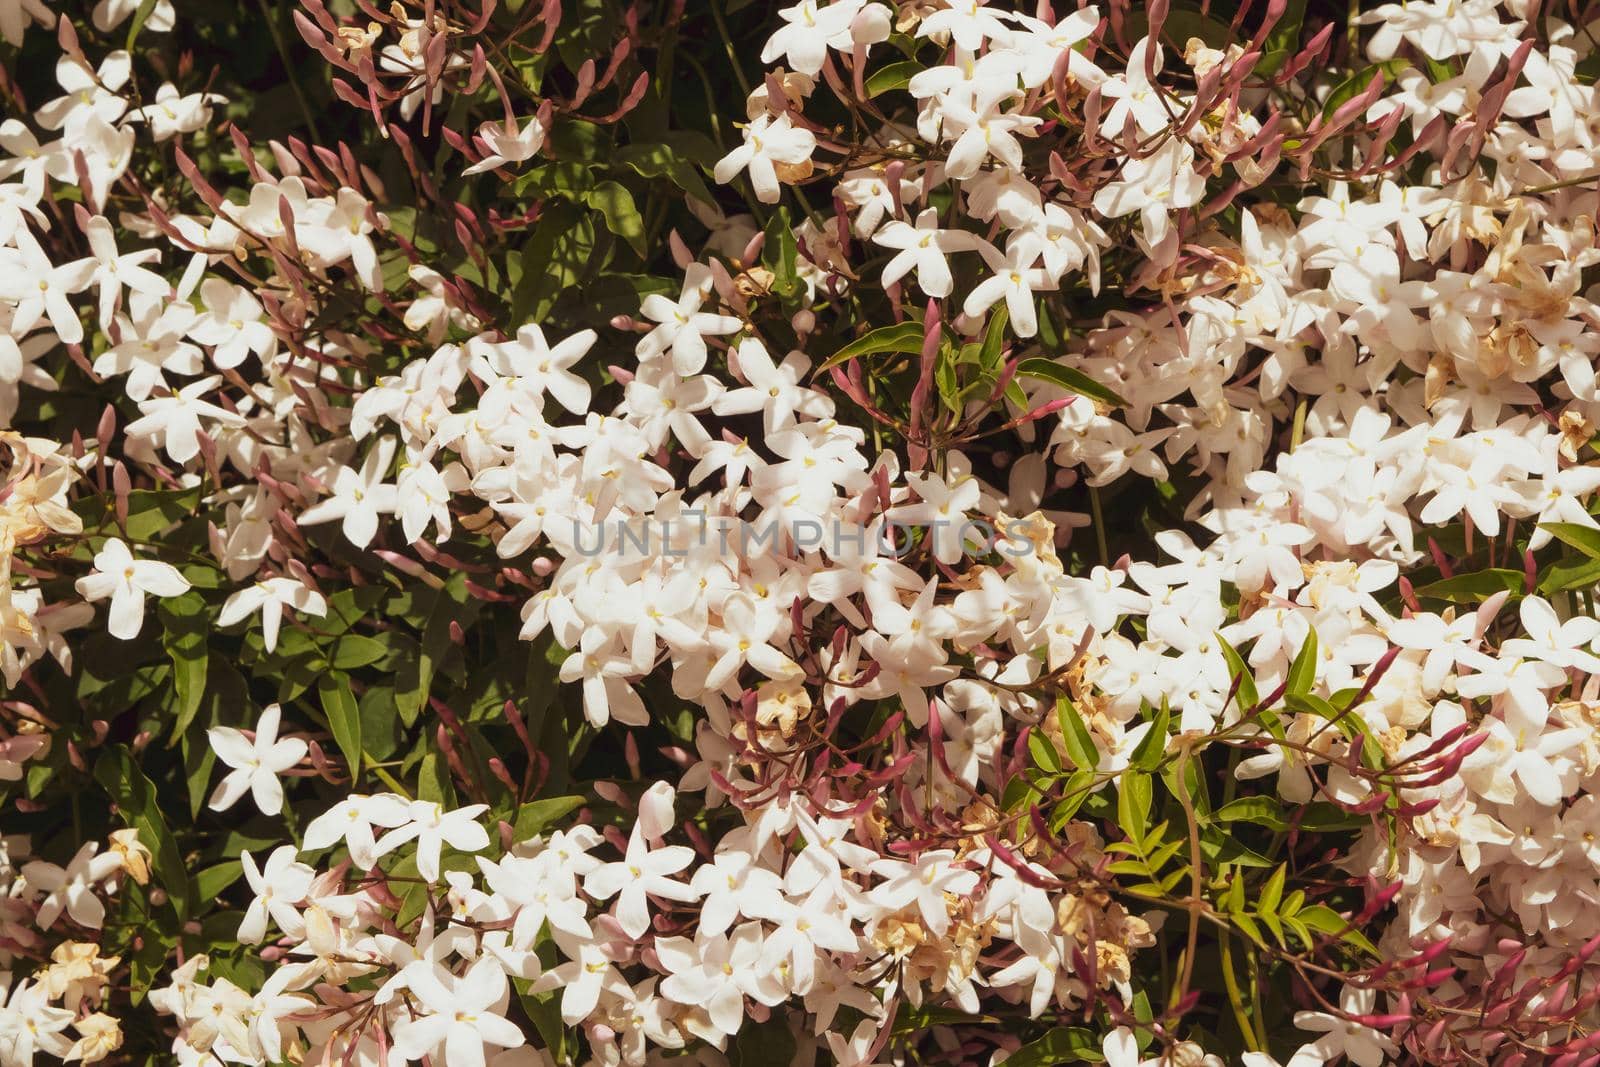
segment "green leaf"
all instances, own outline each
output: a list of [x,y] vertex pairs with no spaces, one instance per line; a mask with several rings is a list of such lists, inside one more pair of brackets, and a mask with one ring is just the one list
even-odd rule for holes
[[741,1067],[771,1067],[788,1064],[794,1058],[797,1046],[795,1038],[789,1027],[787,1013],[773,1013],[764,1023],[744,1025],[739,1031],[734,1048],[734,1060]]
[[176,697],[173,737],[181,734],[193,719],[205,696],[209,657],[207,644],[210,628],[205,602],[197,593],[190,591],[178,597],[161,599],[157,609],[163,646],[173,666],[172,678]]
[[136,1007],[143,1002],[149,990],[165,970],[166,958],[170,946],[165,937],[157,936],[145,936],[141,944],[131,953],[125,955],[129,966],[130,1002]]
[[1118,800],[1117,819],[1118,826],[1129,839],[1143,849],[1149,827],[1150,812],[1153,802],[1153,781],[1150,775],[1141,771],[1130,770],[1123,773],[1118,788]]
[[131,22],[124,46],[127,51],[132,52],[140,34],[157,5],[158,0],[141,0]]
[[1028,746],[1036,767],[1052,775],[1060,773],[1063,769],[1055,747],[1048,737],[1039,732],[1034,732],[1029,735]]
[[1104,1063],[1104,1057],[1100,1050],[1100,1042],[1091,1030],[1075,1027],[1055,1027],[1037,1039],[1024,1045],[1004,1061],[1011,1067],[1048,1067],[1055,1064],[1074,1062]]
[[1302,694],[1295,693],[1286,695],[1285,702],[1287,707],[1294,711],[1313,714],[1342,725],[1353,724],[1357,730],[1361,728],[1360,721],[1352,719],[1347,722],[1344,712],[1327,699],[1314,694]]
[[774,278],[772,290],[782,298],[791,300],[803,290],[804,284],[798,273],[798,246],[787,208],[781,208],[773,214],[766,227],[762,256],[764,264],[772,271]]
[[827,370],[861,356],[888,352],[905,353],[920,353],[924,338],[924,326],[920,321],[910,320],[872,330],[841,348],[821,364],[814,373],[819,375]]
[[979,355],[979,363],[984,369],[999,372],[1007,327],[1009,323],[1009,312],[1006,304],[1002,302],[997,304],[988,322]]
[[437,752],[429,751],[424,756],[418,771],[418,800],[436,803],[447,809],[455,807],[455,793],[446,760]]
[[1298,48],[1307,0],[1290,0],[1282,16],[1263,44],[1263,54],[1252,73],[1262,77],[1270,76],[1282,67]]
[[637,254],[643,258],[647,253],[644,242],[645,228],[632,195],[627,188],[615,181],[608,180],[601,182],[585,196],[585,202],[602,213],[609,231],[627,241]]
[[1564,543],[1578,550],[1590,558],[1600,560],[1600,530],[1580,524],[1568,523],[1544,523],[1539,526]]
[[1309,693],[1315,681],[1318,655],[1318,642],[1314,631],[1308,631],[1306,639],[1291,665],[1287,679],[1286,693],[1290,696],[1304,696]]
[[1234,799],[1216,811],[1214,817],[1217,821],[1226,822],[1241,821],[1263,826],[1276,831],[1286,831],[1290,825],[1284,813],[1282,803],[1272,798],[1258,796]]
[[1287,942],[1284,934],[1283,927],[1278,915],[1272,911],[1263,909],[1258,912],[1256,917],[1269,929],[1278,943],[1287,946]]
[[1311,694],[1297,695],[1291,694],[1286,699],[1287,706],[1296,711],[1315,714],[1337,725],[1346,738],[1352,739],[1359,735],[1363,738],[1362,752],[1365,763],[1374,768],[1386,767],[1386,758],[1382,748],[1371,730],[1363,720],[1352,711],[1342,710],[1327,700]]
[[137,761],[127,746],[119,744],[107,748],[94,767],[94,777],[111,797],[126,824],[137,830],[140,841],[152,854],[154,875],[166,891],[180,917],[187,917],[189,896],[188,875],[180,852],[163,816],[155,787],[139,769]]
[[[1179,850],[1186,847],[1187,843],[1184,839],[1175,838],[1150,853],[1146,860],[1148,867],[1151,871],[1159,871],[1176,856]],[[1162,835],[1152,831],[1150,837],[1156,838]],[[1167,824],[1163,824],[1160,829],[1164,834]]]
[[417,655],[404,661],[396,677],[395,702],[402,720],[409,726],[413,724],[428,701],[436,671],[450,649],[450,622],[455,619],[456,603],[449,588],[433,593],[433,603],[424,626],[421,644]]
[[1234,837],[1220,835],[1214,831],[1201,837],[1201,849],[1202,857],[1214,864],[1231,864],[1242,867],[1269,869],[1274,866],[1274,862],[1266,857],[1242,844]]
[[1230,878],[1227,890],[1225,890],[1220,899],[1220,903],[1223,909],[1231,914],[1242,913],[1245,907],[1244,886],[1244,879],[1236,873]]
[[333,648],[333,670],[352,670],[374,664],[389,653],[389,645],[373,637],[363,637],[358,633],[346,633]]
[[[1225,49],[1234,36],[1228,21],[1195,7],[1174,7],[1170,9],[1163,27],[1163,36],[1180,45],[1191,38],[1198,38],[1207,45],[1220,50]],[[1148,28],[1148,19],[1141,14],[1134,18],[1143,23],[1146,32]]]
[[[1107,873],[1124,876],[1144,876],[1149,874],[1149,866],[1143,859],[1118,861],[1107,864],[1106,869]],[[1137,846],[1132,847],[1137,851]]]
[[212,902],[240,878],[243,871],[242,864],[237,860],[229,860],[198,872],[195,877],[196,896],[200,901]]
[[1422,57],[1427,76],[1432,84],[1437,85],[1450,81],[1457,76],[1458,72],[1453,62],[1435,60],[1424,53]]
[[1015,813],[1022,811],[1038,801],[1042,795],[1039,790],[1033,787],[1026,775],[1018,775],[1011,778],[1003,791],[1001,803],[1004,810]]
[[1378,950],[1366,936],[1350,925],[1347,919],[1326,905],[1314,904],[1302,908],[1296,915],[1296,919],[1311,929],[1332,936],[1338,936],[1348,943],[1353,945],[1374,956],[1378,955]]
[[[205,803],[210,787],[210,782],[216,762],[216,754],[203,730],[191,729],[182,735],[180,747],[187,784],[187,799],[191,819],[197,817]],[[240,705],[248,698],[243,695],[243,683],[240,679]]]
[[553,200],[546,202],[537,224],[531,228],[531,235],[520,251],[521,262],[527,265],[512,294],[509,320],[511,324],[543,321],[561,293],[576,287],[583,273],[594,261],[595,235],[588,209],[565,201]]
[[716,202],[695,164],[682,148],[672,143],[630,144],[616,150],[613,158],[647,178],[665,177],[679,188],[707,205],[712,205]]
[[1260,703],[1259,693],[1253,675],[1253,671],[1240,654],[1220,633],[1216,633],[1215,638],[1218,642],[1229,667],[1232,677],[1238,680],[1237,703],[1241,710],[1249,710]]
[[1576,63],[1574,69],[1574,77],[1577,82],[1584,85],[1593,85],[1600,76],[1600,52],[1592,52]]
[[547,1050],[558,1065],[572,1062],[575,1046],[563,1023],[560,1009],[561,991],[555,990],[535,995],[526,990],[530,983],[515,978],[514,983],[522,1008],[534,1025]]
[[1477,603],[1500,592],[1523,593],[1526,582],[1524,571],[1502,568],[1486,568],[1477,572],[1456,575],[1451,578],[1431,583],[1416,590],[1417,596],[1451,601],[1457,603]]
[[1056,708],[1066,750],[1076,769],[1093,771],[1099,764],[1099,754],[1090,731],[1073,704],[1064,694],[1057,697]]
[[587,798],[579,794],[541,799],[523,805],[517,810],[513,823],[516,842],[524,842],[542,833],[546,827],[585,804]]
[[[1063,791],[1063,799],[1056,804],[1051,813],[1052,828],[1059,832],[1064,829],[1066,825],[1091,796],[1091,790],[1096,774],[1091,770],[1077,770],[1068,776]],[[1008,806],[1006,810],[1015,810]]]
[[1263,937],[1260,928],[1252,918],[1245,913],[1241,912],[1231,916],[1233,923],[1258,945],[1265,947],[1267,943]]
[[1007,384],[1004,394],[1006,400],[1018,414],[1027,412],[1029,405],[1027,395],[1018,382],[1014,379]]
[[570,160],[596,161],[602,152],[608,152],[611,144],[611,138],[604,128],[598,124],[575,118],[560,118],[554,123],[550,132],[547,150],[553,157]]
[[971,1014],[955,1009],[925,1004],[916,1007],[903,1003],[895,1016],[892,1032],[897,1035],[909,1033],[921,1034],[932,1026],[941,1025],[955,1026],[964,1025],[996,1025],[1000,1020],[993,1016]]
[[865,86],[868,97],[873,98],[893,90],[904,89],[912,78],[924,69],[922,64],[912,61],[900,61],[888,65],[866,77]]
[[362,726],[361,736],[364,755],[376,760],[387,760],[395,753],[401,740],[402,726],[396,703],[393,687],[387,686],[372,686],[362,694],[359,703]]
[[1264,918],[1268,913],[1275,914],[1281,901],[1287,875],[1287,865],[1279,865],[1262,888],[1258,899],[1257,910]]
[[331,666],[337,670],[346,671],[370,665],[379,661],[389,652],[389,646],[384,642],[371,637],[355,634],[346,634],[339,641],[335,649]]
[[957,354],[949,344],[941,344],[935,368],[935,379],[939,397],[949,411],[958,414],[963,410],[964,404],[959,372],[957,368]]
[[1097,382],[1079,370],[1066,366],[1044,357],[1034,357],[1021,362],[1018,367],[1017,376],[1045,381],[1067,390],[1101,402],[1113,407],[1125,407],[1128,402],[1110,388]]
[[1412,66],[1409,60],[1397,58],[1372,64],[1353,74],[1334,88],[1325,102],[1322,113],[1325,119],[1331,117],[1342,105],[1358,96],[1367,89],[1375,76],[1382,76],[1386,82],[1392,82],[1398,74]]
[[125,527],[128,538],[138,541],[151,541],[177,523],[195,514],[200,498],[200,489],[164,491],[156,490],[136,490],[129,493],[128,519]]
[[1559,561],[1551,565],[1540,579],[1537,588],[1541,595],[1548,596],[1553,593],[1582,588],[1587,589],[1600,584],[1600,561],[1583,556]]
[[533,199],[558,195],[570,201],[586,201],[587,194],[595,188],[593,171],[589,165],[574,161],[551,161],[532,169],[513,182],[512,188],[515,193]]
[[360,709],[351,689],[348,679],[344,675],[326,674],[318,678],[317,687],[321,705],[335,739],[349,766],[352,783],[359,777],[362,759],[362,721]]
[[342,635],[381,604],[387,595],[385,588],[375,585],[367,585],[342,590],[327,597],[327,615],[317,627],[320,633],[332,635]]
[[1170,705],[1164,698],[1156,713],[1150,728],[1130,755],[1130,765],[1145,771],[1154,770],[1165,756],[1171,717]]

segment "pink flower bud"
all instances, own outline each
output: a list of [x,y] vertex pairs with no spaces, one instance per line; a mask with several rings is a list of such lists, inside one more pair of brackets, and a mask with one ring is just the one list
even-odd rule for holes
[[646,837],[655,840],[666,836],[677,820],[677,792],[666,782],[655,782],[638,801],[638,827]]

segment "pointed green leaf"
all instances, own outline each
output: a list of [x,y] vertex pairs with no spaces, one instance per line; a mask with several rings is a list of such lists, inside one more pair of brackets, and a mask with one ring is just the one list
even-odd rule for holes
[[1130,840],[1142,846],[1148,833],[1150,813],[1153,800],[1153,786],[1151,776],[1141,771],[1130,770],[1123,773],[1118,786],[1118,826]]
[[922,323],[914,320],[904,322],[874,329],[841,348],[816,368],[815,374],[820,374],[836,366],[862,356],[890,352],[906,354],[920,353],[924,338],[924,328]]
[[1241,821],[1263,826],[1276,831],[1284,831],[1290,828],[1282,803],[1272,798],[1257,796],[1236,799],[1222,806],[1213,816],[1217,821],[1226,822]]
[[1339,107],[1367,90],[1374,77],[1382,77],[1389,83],[1401,72],[1412,66],[1411,61],[1401,58],[1396,58],[1369,65],[1344,80],[1331,91],[1323,107],[1323,118],[1330,118]]
[[1238,679],[1237,703],[1241,710],[1249,710],[1261,702],[1253,674],[1253,671],[1237,650],[1218,632],[1215,637],[1221,648],[1233,678]]
[[1347,942],[1374,956],[1378,954],[1377,949],[1366,936],[1352,926],[1347,919],[1326,905],[1314,904],[1303,908],[1297,914],[1296,919],[1311,929],[1324,934],[1340,937]]
[[1541,528],[1547,531],[1560,541],[1578,550],[1590,558],[1600,560],[1600,530],[1581,524],[1556,522],[1539,524]]
[[1130,765],[1146,771],[1154,770],[1165,756],[1171,717],[1170,704],[1163,698],[1149,729],[1130,755]]
[[1301,647],[1292,664],[1288,673],[1286,693],[1291,696],[1304,696],[1309,693],[1315,681],[1319,650],[1315,631],[1308,631],[1305,642]]
[[1287,875],[1287,865],[1279,865],[1262,888],[1258,899],[1257,910],[1264,915],[1269,912],[1276,913],[1281,899]]
[[1430,583],[1417,589],[1416,594],[1420,597],[1447,600],[1457,603],[1476,604],[1493,595],[1504,592],[1520,595],[1525,591],[1526,579],[1524,571],[1505,568],[1486,568],[1475,572],[1456,575],[1450,578]]
[[1009,321],[1009,312],[1006,304],[1002,302],[995,306],[987,325],[983,342],[979,354],[979,362],[982,367],[999,372],[1006,332]]
[[585,196],[586,203],[600,211],[610,232],[626,241],[642,258],[647,252],[644,244],[645,228],[633,197],[628,189],[616,181],[609,180],[601,182]]
[[161,624],[162,643],[173,666],[172,678],[176,697],[174,737],[182,734],[199,709],[205,695],[209,656],[207,640],[211,631],[205,602],[198,593],[191,591],[181,596],[160,600],[156,614]]
[[1126,407],[1128,402],[1113,390],[1095,381],[1083,372],[1042,356],[1021,361],[1018,368],[1018,376],[1045,381],[1067,390],[1099,401],[1113,407]]
[[346,677],[342,675],[326,674],[319,678],[317,688],[322,708],[335,739],[349,766],[352,783],[359,777],[362,753],[362,722],[360,709]]
[[772,272],[774,279],[772,290],[781,297],[791,298],[799,294],[803,287],[798,271],[798,246],[787,208],[779,208],[771,217],[765,229],[766,238],[762,253],[763,262]]
[[117,744],[106,749],[94,767],[95,778],[111,797],[125,823],[137,830],[140,841],[152,854],[154,875],[166,891],[180,918],[188,915],[189,887],[188,874],[180,852],[163,816],[155,787],[139,768],[137,760],[125,745]]
[[1053,775],[1058,773],[1063,769],[1055,747],[1048,737],[1037,731],[1030,734],[1028,744],[1035,766]]
[[336,670],[347,671],[374,664],[383,658],[389,652],[389,646],[384,642],[374,638],[356,634],[346,634],[338,642],[335,648],[331,664]]
[[913,77],[924,69],[922,64],[912,61],[901,61],[884,66],[867,77],[865,84],[868,97],[874,98],[892,90],[905,88]]
[[1004,1061],[1012,1067],[1049,1067],[1056,1064],[1079,1062],[1104,1062],[1099,1039],[1091,1031],[1081,1028],[1055,1027],[1037,1039],[1024,1045]]
[[1057,698],[1057,713],[1063,735],[1064,746],[1076,769],[1093,770],[1099,765],[1099,755],[1092,735],[1071,701],[1064,695]]
[[540,799],[523,805],[517,810],[513,823],[516,841],[524,842],[543,832],[548,826],[586,803],[586,797],[579,795]]

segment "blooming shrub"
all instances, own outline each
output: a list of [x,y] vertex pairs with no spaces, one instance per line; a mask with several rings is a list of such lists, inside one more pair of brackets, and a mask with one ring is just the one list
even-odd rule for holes
[[1600,22],[1527,0],[1382,5],[1100,3],[1071,10],[947,0],[627,4],[617,0],[0,1],[7,115],[0,129],[0,395],[6,470],[0,504],[0,1062],[271,1064],[1144,1064],[1600,1063],[1600,494],[1596,213],[1600,206]]

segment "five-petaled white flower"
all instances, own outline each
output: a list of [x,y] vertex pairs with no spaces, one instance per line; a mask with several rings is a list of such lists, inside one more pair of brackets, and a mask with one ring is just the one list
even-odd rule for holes
[[269,916],[287,936],[298,938],[305,932],[304,919],[297,905],[304,901],[311,887],[315,872],[306,864],[296,861],[297,851],[293,845],[283,845],[272,851],[263,866],[259,866],[250,852],[241,852],[240,861],[244,876],[254,895],[238,928],[237,937],[242,944],[259,943],[265,935]]
[[603,900],[618,896],[616,911],[619,924],[630,937],[640,938],[650,927],[648,896],[655,896],[678,901],[692,901],[701,895],[689,885],[668,877],[685,869],[695,859],[693,850],[683,846],[666,846],[652,850],[647,843],[640,826],[636,825],[630,837],[623,861],[601,865],[584,879],[584,891],[596,899]]
[[263,639],[266,650],[272,652],[275,648],[284,611],[288,609],[315,616],[326,616],[327,602],[320,593],[310,589],[297,579],[279,576],[262,580],[231,595],[219,612],[216,623],[219,627],[227,627],[258,611],[262,614]]
[[810,130],[795,125],[788,113],[775,118],[763,113],[744,129],[744,142],[719,160],[713,172],[717,181],[725,184],[741,171],[747,170],[758,199],[764,203],[776,203],[780,193],[779,165],[797,166],[808,161],[816,146],[816,137]]
[[112,538],[107,541],[94,558],[94,571],[76,581],[77,592],[90,602],[111,598],[107,629],[112,636],[127,640],[137,636],[142,627],[146,594],[164,598],[180,596],[190,588],[190,583],[170,564],[153,560],[136,560],[123,540]]
[[254,731],[253,739],[232,727],[213,727],[207,732],[211,745],[219,760],[232,769],[218,784],[209,801],[211,810],[222,811],[231,807],[249,792],[259,810],[268,815],[277,815],[283,808],[283,791],[278,776],[301,761],[309,751],[307,741],[297,738],[278,739],[281,715],[279,705],[273,703],[264,709]]
[[446,844],[461,852],[476,852],[489,846],[488,833],[476,819],[489,807],[484,804],[470,805],[447,812],[437,803],[424,800],[411,801],[408,813],[408,820],[388,832],[378,841],[373,855],[380,858],[408,841],[415,840],[418,872],[428,882],[439,880],[442,848]]
[[458,979],[431,960],[419,960],[406,966],[404,976],[407,987],[428,1013],[401,1023],[395,1030],[395,1050],[409,1061],[432,1055],[433,1062],[460,1067],[483,1067],[486,1061],[485,1045],[512,1048],[523,1046],[525,1039],[521,1029],[503,1016],[509,997],[509,985],[501,963],[491,955],[484,955]]

